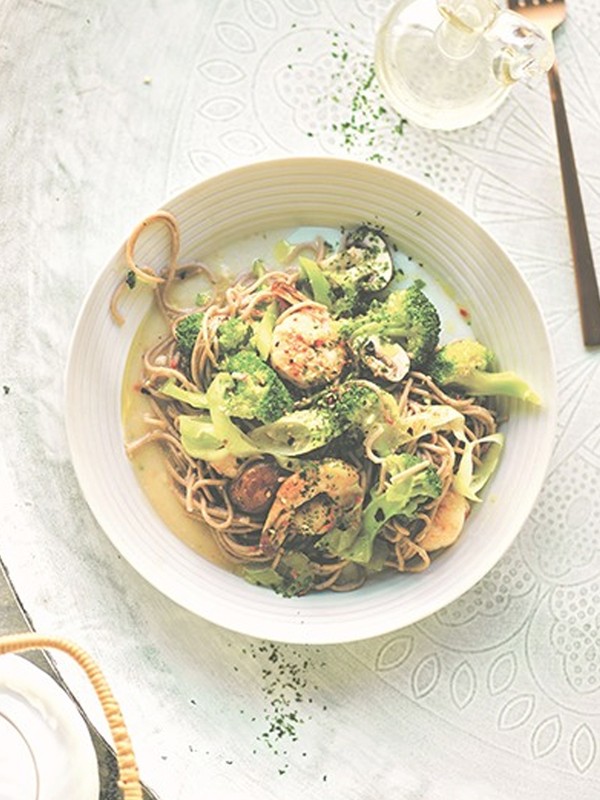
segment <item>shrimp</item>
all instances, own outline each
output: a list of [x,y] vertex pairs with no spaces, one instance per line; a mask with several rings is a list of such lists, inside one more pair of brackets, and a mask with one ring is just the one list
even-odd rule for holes
[[459,537],[470,509],[469,503],[464,496],[453,490],[449,490],[441,500],[433,517],[431,524],[423,533],[421,537],[417,536],[416,541],[425,551],[430,552],[452,545]]
[[290,309],[274,327],[271,355],[271,366],[284,378],[302,389],[319,387],[336,380],[341,374],[348,360],[348,352],[336,329],[334,322],[325,308],[318,305],[305,305],[296,310]]
[[361,524],[364,491],[360,474],[354,467],[338,459],[328,459],[321,462],[311,462],[282,482],[263,526],[260,543],[263,550],[267,555],[274,555],[288,536],[316,536],[324,534],[335,528],[358,530]]

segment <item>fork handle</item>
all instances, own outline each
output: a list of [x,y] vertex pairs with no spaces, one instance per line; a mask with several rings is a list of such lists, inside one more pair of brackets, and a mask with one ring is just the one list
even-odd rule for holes
[[548,75],[562,175],[563,189],[571,243],[584,344],[588,346],[600,345],[600,298],[584,211],[571,139],[556,61],[549,70]]

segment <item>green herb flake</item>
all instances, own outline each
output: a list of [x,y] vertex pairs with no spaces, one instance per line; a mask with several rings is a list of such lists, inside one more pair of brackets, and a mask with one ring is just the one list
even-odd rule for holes
[[[262,722],[264,730],[256,736],[256,740],[269,750],[277,760],[277,773],[283,776],[289,769],[291,760],[290,755],[291,749],[299,743],[302,726],[311,721],[312,717],[303,712],[306,706],[313,704],[312,691],[318,691],[319,687],[314,682],[314,673],[326,665],[314,658],[320,653],[319,648],[312,649],[310,654],[290,646],[267,641],[243,647],[242,652],[256,661],[260,669],[260,678],[257,682],[263,696],[264,706],[262,721],[253,716],[251,722]],[[301,754],[305,759],[308,753],[303,749]],[[321,705],[322,710],[326,711],[326,705]],[[257,754],[258,750],[254,748],[253,753]]]
[[389,105],[377,82],[374,64],[370,52],[357,51],[338,31],[331,31],[330,56],[335,65],[331,78],[330,90],[325,96],[328,101],[341,109],[347,109],[346,119],[340,119],[337,115],[329,124],[330,131],[340,137],[342,146],[349,152],[356,150],[362,151],[366,160],[377,163],[392,162],[396,155],[397,144],[393,144],[402,134],[406,120],[398,116]]

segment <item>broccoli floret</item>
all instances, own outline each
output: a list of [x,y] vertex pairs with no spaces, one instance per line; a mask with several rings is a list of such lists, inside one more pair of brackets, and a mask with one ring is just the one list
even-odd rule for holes
[[247,419],[257,419],[266,423],[276,420],[292,408],[293,402],[291,395],[275,371],[251,351],[241,351],[228,357],[224,365],[226,370],[234,379],[234,385],[231,391],[226,394],[227,412],[232,416]]
[[225,353],[233,353],[246,344],[252,331],[248,324],[238,317],[231,317],[220,324],[217,331],[217,336],[220,349]]
[[175,329],[175,336],[177,341],[178,349],[186,362],[189,362],[193,350],[202,325],[202,320],[204,316],[204,312],[195,312],[185,317],[178,322]]
[[340,386],[339,398],[335,408],[335,413],[341,424],[345,427],[365,427],[370,419],[381,413],[381,403],[377,392],[365,384],[349,382]]
[[440,319],[436,308],[422,290],[422,282],[417,281],[408,288],[391,292],[384,302],[374,302],[366,314],[353,320],[344,320],[340,327],[342,335],[348,336],[351,343],[364,341],[368,336],[377,335],[383,341],[387,340],[399,343],[408,354],[413,368],[420,368],[431,355],[438,343],[440,330]]
[[391,293],[384,304],[384,313],[389,317],[389,328],[383,332],[388,338],[394,341],[399,341],[410,356],[413,366],[420,366],[425,362],[438,344],[440,329],[440,319],[436,308],[423,291],[419,281],[406,289]]
[[377,391],[366,382],[359,382],[351,380],[323,393],[316,401],[316,407],[330,412],[334,427],[341,433],[351,429],[364,429],[369,427],[375,419],[381,416],[381,402]]
[[434,381],[443,387],[457,387],[476,396],[505,395],[513,397],[539,405],[540,399],[524,380],[511,371],[493,372],[494,354],[486,346],[475,340],[463,339],[451,342],[440,349],[433,357],[428,370]]

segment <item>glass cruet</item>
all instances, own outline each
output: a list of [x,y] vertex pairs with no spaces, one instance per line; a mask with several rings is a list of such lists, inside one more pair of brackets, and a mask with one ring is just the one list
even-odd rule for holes
[[521,15],[504,9],[498,0],[401,0],[394,5],[378,31],[375,52],[376,73],[384,93],[395,110],[419,126],[432,129],[451,130],[475,124],[493,113],[502,102],[516,82],[534,77],[548,70],[554,61],[553,43],[544,32]]

